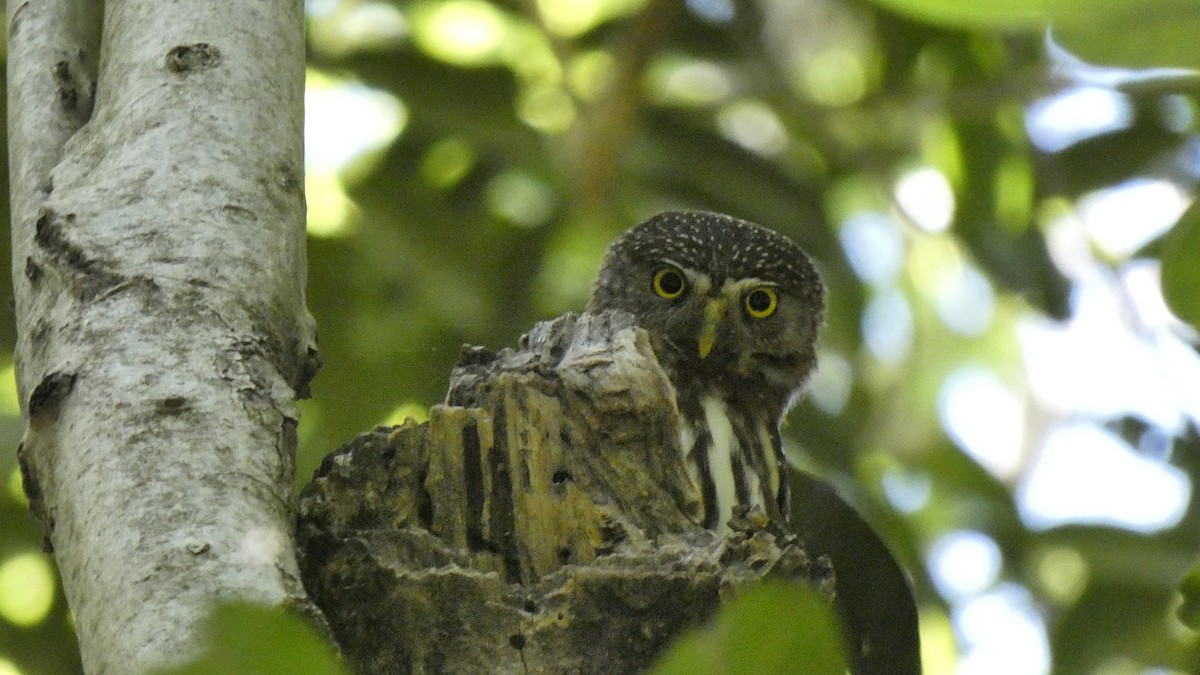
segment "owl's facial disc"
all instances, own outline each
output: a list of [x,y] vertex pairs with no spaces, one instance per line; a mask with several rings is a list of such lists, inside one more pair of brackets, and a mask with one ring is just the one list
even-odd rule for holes
[[754,322],[768,319],[775,311],[778,304],[778,295],[773,285],[756,278],[726,281],[717,291],[704,299],[704,307],[700,330],[697,340],[698,356],[703,360],[711,353],[720,334],[725,340],[731,339],[731,331],[728,325],[724,331],[721,326],[734,318],[729,316],[731,307],[735,312],[743,312],[749,321]]
[[734,387],[785,403],[807,379],[815,364],[815,340],[824,315],[824,287],[811,261],[795,242],[787,237],[745,221],[714,213],[667,211],[627,231],[610,246],[587,308],[591,312],[626,310],[650,336],[654,350],[672,377],[686,379],[685,386],[705,386],[719,391]]

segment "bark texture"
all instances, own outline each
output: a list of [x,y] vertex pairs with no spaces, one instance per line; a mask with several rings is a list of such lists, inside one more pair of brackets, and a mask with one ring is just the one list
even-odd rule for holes
[[732,588],[767,574],[800,580],[832,593],[832,572],[826,559],[812,560],[797,539],[765,522],[740,522],[730,536],[719,539],[698,525],[699,497],[686,475],[677,440],[678,415],[671,386],[655,360],[645,332],[633,327],[628,314],[568,316],[536,326],[517,350],[467,349],[453,376],[446,405],[433,408],[429,423],[376,429],[330,455],[301,495],[299,535],[305,584],[324,612],[348,660],[362,673],[626,673],[644,670],[680,630],[704,621]]
[[52,546],[75,620],[85,669],[90,673],[139,673],[192,656],[197,625],[215,599],[246,599],[275,604],[303,599],[289,528],[298,394],[303,394],[317,365],[315,330],[304,306],[303,86],[304,82],[303,8],[300,0],[274,0],[241,4],[106,0],[101,28],[96,1],[8,0],[9,133],[13,183],[14,291],[18,324],[17,375],[27,430],[19,452],[27,494]]

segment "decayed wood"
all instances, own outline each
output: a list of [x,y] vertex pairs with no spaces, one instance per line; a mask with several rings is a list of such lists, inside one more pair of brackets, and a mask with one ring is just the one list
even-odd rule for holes
[[734,586],[770,573],[832,589],[832,573],[826,560],[812,561],[796,539],[762,522],[744,522],[723,540],[699,526],[699,496],[687,477],[677,443],[678,414],[670,384],[655,360],[646,335],[623,315],[566,316],[535,327],[517,350],[467,349],[453,376],[446,405],[434,407],[428,423],[373,430],[328,457],[301,496],[299,536],[306,587],[325,613],[346,655],[360,672],[547,673],[611,673],[643,670],[680,630],[706,619]]

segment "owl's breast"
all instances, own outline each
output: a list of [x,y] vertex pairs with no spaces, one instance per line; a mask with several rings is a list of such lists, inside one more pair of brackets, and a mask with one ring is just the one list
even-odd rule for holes
[[690,478],[701,495],[705,527],[721,532],[726,531],[736,505],[759,510],[773,520],[784,520],[786,516],[786,484],[782,454],[776,422],[762,411],[737,410],[720,394],[710,391],[690,400],[680,399],[681,420],[679,431],[679,443]]

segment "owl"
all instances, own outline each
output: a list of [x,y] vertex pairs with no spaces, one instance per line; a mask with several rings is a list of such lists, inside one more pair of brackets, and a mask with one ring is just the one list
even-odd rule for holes
[[656,357],[673,385],[681,418],[679,440],[688,473],[702,499],[704,527],[725,532],[736,505],[760,510],[777,523],[786,521],[789,510],[788,482],[779,425],[815,368],[815,340],[824,315],[824,285],[806,254],[790,238],[749,222],[716,213],[669,210],[623,233],[608,249],[588,305],[588,311],[623,310],[632,314],[636,324],[648,332]]

